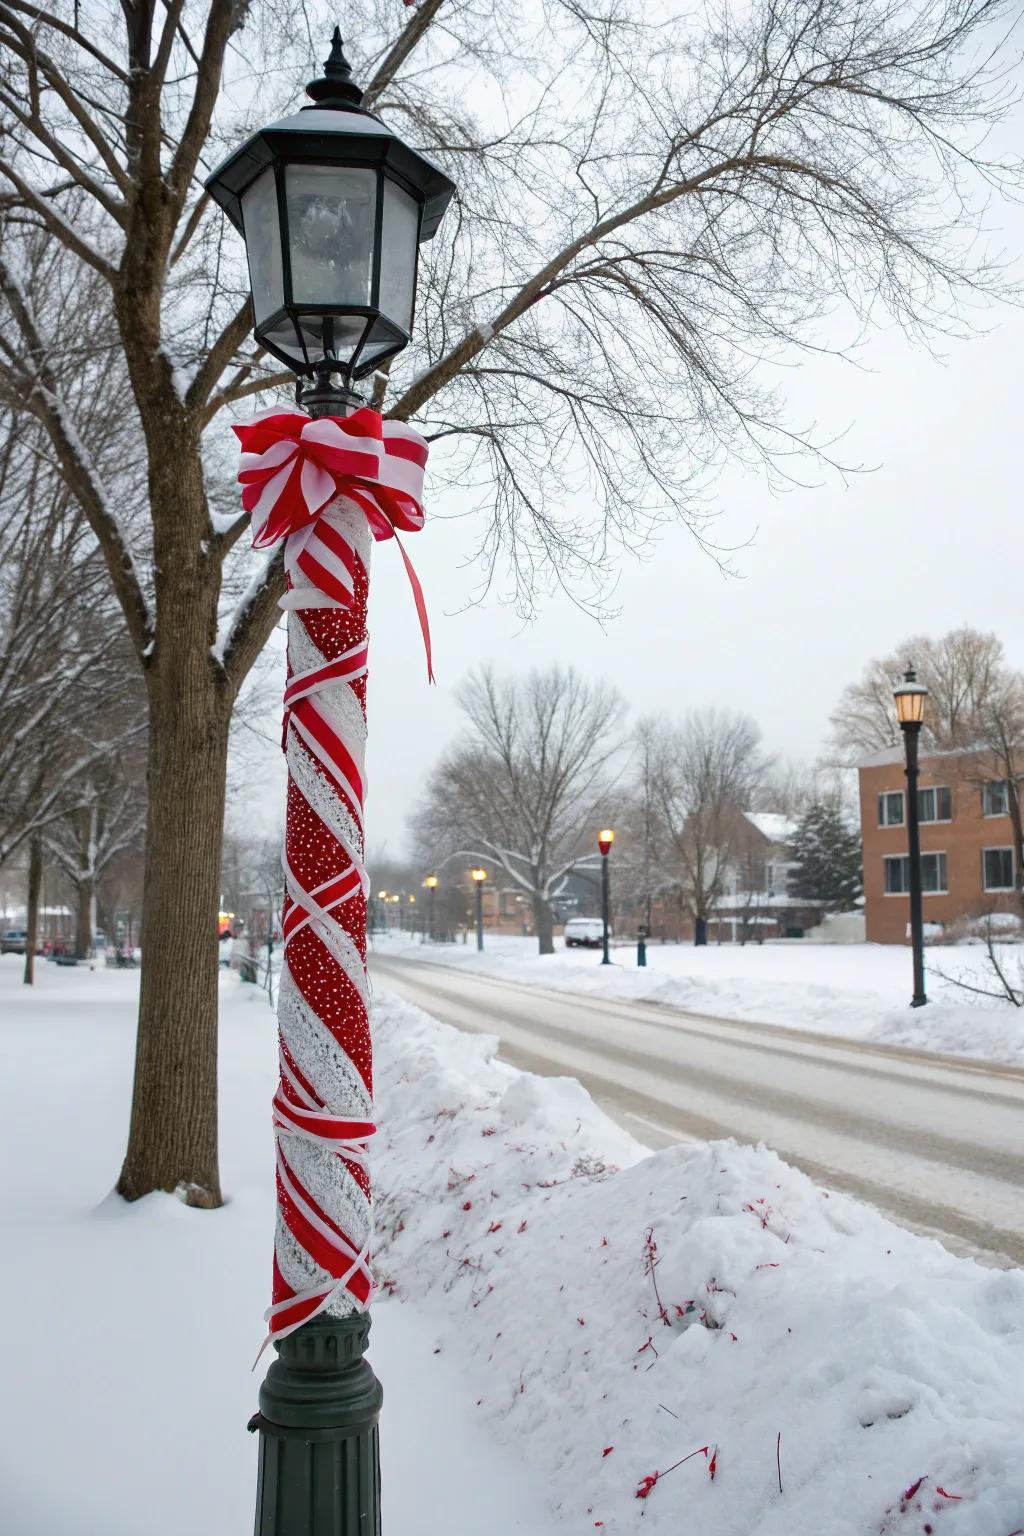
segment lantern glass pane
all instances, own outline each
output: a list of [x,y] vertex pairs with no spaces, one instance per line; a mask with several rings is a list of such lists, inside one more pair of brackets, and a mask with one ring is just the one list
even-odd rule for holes
[[902,724],[919,724],[923,722],[926,692],[922,689],[906,690],[895,693],[898,722]]
[[420,219],[420,204],[402,188],[385,176],[383,184],[383,211],[380,289],[378,309],[408,332],[412,329],[414,286]]
[[268,168],[259,175],[241,197],[242,215],[255,317],[257,324],[283,305],[282,257],[275,178],[273,168]]
[[291,271],[292,303],[298,307],[308,304],[323,304],[338,308],[370,305],[376,202],[376,173],[371,169],[324,165],[288,165],[286,172],[287,223]]

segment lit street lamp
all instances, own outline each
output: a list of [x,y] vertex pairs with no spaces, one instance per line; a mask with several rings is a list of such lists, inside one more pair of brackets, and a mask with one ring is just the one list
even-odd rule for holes
[[601,856],[602,882],[602,918],[603,928],[602,951],[602,965],[610,964],[609,939],[610,906],[609,893],[609,863],[608,858],[615,836],[614,829],[604,829],[598,832],[598,845]]
[[483,884],[487,878],[487,870],[481,867],[471,869],[470,874],[475,886],[476,945],[478,951],[482,951],[484,947],[483,906]]
[[913,994],[911,1006],[918,1007],[927,1003],[924,977],[923,925],[918,790],[918,764],[919,738],[923,720],[927,688],[918,681],[914,667],[908,666],[902,682],[894,690],[897,718],[904,736],[907,788],[907,810],[910,919],[913,960]]
[[[221,164],[205,185],[245,241],[257,344],[294,371],[297,401],[312,418],[344,418],[364,403],[355,386],[407,346],[412,330],[419,245],[434,235],[455,188],[444,174],[363,106],[336,28],[323,76],[306,86],[312,104],[258,131]],[[256,1536],[380,1536],[379,1384],[365,1358],[372,1281],[358,1243],[370,1209],[353,1197],[354,1234],[321,1224],[312,1190],[296,1196],[287,1162],[301,1150],[305,1168],[337,1158],[314,1172],[325,1189],[354,1180],[351,1158],[362,1159],[372,1103],[348,1088],[340,1070],[330,1082],[304,1081],[298,1090],[291,1070],[284,1071],[274,1103],[279,1163],[278,1240],[274,1254],[299,1253],[288,1279],[275,1261],[275,1303],[268,1314],[278,1357],[270,1366],[250,1428],[260,1430]],[[324,1010],[339,996],[360,1000],[365,989],[366,904],[340,896],[294,939],[286,933],[285,965],[308,950],[314,931],[332,923],[346,941],[342,957],[317,939],[327,963],[348,986],[322,987]],[[288,615],[290,661],[309,650],[308,615],[322,603],[294,601]],[[304,891],[321,892],[338,871],[329,861],[335,837],[325,839],[322,860],[308,853]],[[358,642],[365,644],[365,579],[341,614]],[[337,797],[326,796],[315,812],[329,831],[352,827],[351,816]],[[344,674],[319,678],[316,696],[357,697]],[[323,672],[352,653],[322,626]],[[285,847],[306,837],[289,793]],[[360,814],[352,861],[361,876],[363,854],[360,779],[355,777]],[[290,712],[292,740],[297,712],[318,706],[310,688]],[[281,1005],[282,1062],[288,1061],[290,1019]],[[357,1259],[338,1262],[347,1244]],[[368,1083],[368,1058],[358,1067]],[[356,736],[343,747],[361,750]],[[400,901],[381,892],[381,904]]]
[[423,880],[423,887],[429,891],[428,924],[430,942],[436,942],[436,892],[439,882],[437,875],[430,875]]

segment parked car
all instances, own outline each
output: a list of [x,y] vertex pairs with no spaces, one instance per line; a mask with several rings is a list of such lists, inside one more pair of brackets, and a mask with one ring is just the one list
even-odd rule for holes
[[0,932],[0,954],[25,954],[27,939],[27,934],[26,930],[9,929]]
[[594,918],[575,917],[567,921],[564,928],[564,938],[566,947],[599,947],[603,940],[603,924],[600,919]]

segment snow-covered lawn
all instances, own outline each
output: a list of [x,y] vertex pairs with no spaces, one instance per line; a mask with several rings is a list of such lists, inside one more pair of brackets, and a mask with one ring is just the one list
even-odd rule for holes
[[[995,985],[985,968],[985,947],[978,945],[929,947],[926,951],[928,1007],[911,1010],[911,956],[905,947],[861,944],[838,945],[788,941],[740,946],[649,945],[647,969],[636,968],[636,945],[619,945],[612,949],[613,966],[601,966],[599,951],[559,948],[554,956],[538,957],[535,939],[487,934],[484,953],[477,953],[471,934],[469,944],[428,944],[396,932],[374,938],[375,951],[479,971],[520,983],[662,1004],[719,1017],[753,1021],[1024,1066],[1024,1008],[967,993],[943,978],[956,976],[979,987]],[[1024,960],[1024,945],[999,945],[999,960],[1012,982],[1019,981]]]
[[[649,1532],[671,1536],[1010,1536],[1024,1528],[1024,1272],[988,1270],[907,1233],[850,1199],[822,1191],[764,1149],[697,1143],[650,1155],[597,1109],[576,1082],[528,1077],[495,1060],[493,1042],[454,1031],[384,995],[375,1010],[378,1057],[378,1274],[387,1296],[376,1306],[372,1356],[387,1392],[383,1437],[386,1536]],[[130,1091],[133,975],[43,968],[39,992],[26,997],[8,960],[0,961],[0,1022],[7,1066],[3,1111],[6,1352],[11,1403],[0,1445],[5,1528],[15,1536],[162,1536],[247,1530],[250,1522],[255,1449],[244,1427],[256,1397],[250,1366],[261,1336],[271,1241],[271,1154],[268,1107],[274,1071],[272,1016],[260,994],[223,977],[222,1124],[225,1209],[205,1214],[158,1195],[128,1209],[105,1197],[121,1152]]]
[[[2,1296],[8,1400],[0,1438],[0,1531],[5,1536],[222,1536],[252,1531],[256,1468],[255,1437],[246,1433],[266,1359],[253,1376],[252,1363],[266,1328],[273,1226],[273,1156],[268,1114],[276,1067],[275,1022],[264,995],[222,972],[221,1167],[228,1203],[216,1214],[189,1210],[171,1196],[153,1196],[129,1208],[109,1193],[123,1155],[130,1096],[138,974],[38,964],[35,995],[20,986],[21,958],[0,956],[0,1031],[5,1069],[0,1107]],[[375,1311],[372,1358],[386,1389],[382,1444],[387,1536],[479,1536],[481,1501],[494,1499],[503,1516],[493,1536],[551,1536],[556,1526],[536,1485],[485,1430],[454,1353],[436,1357],[435,1324],[420,1308],[383,1301]],[[464,1461],[450,1462],[452,1441],[465,1447]]]

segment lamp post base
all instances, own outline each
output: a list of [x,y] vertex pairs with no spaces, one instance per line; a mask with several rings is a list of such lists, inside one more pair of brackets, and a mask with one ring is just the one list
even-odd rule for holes
[[280,1356],[271,1366],[259,1393],[259,1410],[248,1425],[260,1435],[255,1536],[381,1536],[378,1425],[383,1391],[364,1355],[371,1321],[365,1312],[342,1319],[319,1316],[274,1346]]

